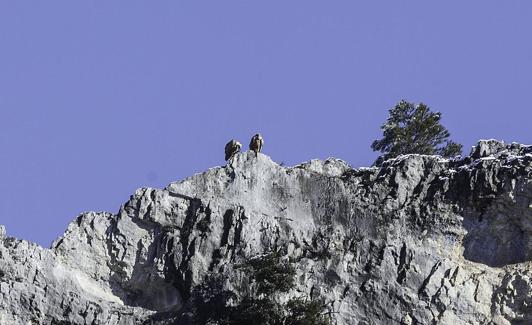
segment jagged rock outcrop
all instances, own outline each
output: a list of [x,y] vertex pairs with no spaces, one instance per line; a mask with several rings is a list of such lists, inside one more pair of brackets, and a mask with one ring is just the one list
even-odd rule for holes
[[116,214],[91,212],[80,215],[49,249],[7,236],[0,226],[0,324],[191,324],[198,321],[204,301],[219,293],[231,293],[228,303],[237,303],[252,287],[239,265],[248,258],[275,250],[296,266],[296,286],[276,299],[300,296],[324,299],[335,324],[532,324],[532,147],[489,140],[480,142],[468,157],[452,161],[435,156],[408,155],[384,162],[380,167],[353,169],[340,160],[313,161],[289,168],[283,167],[261,154],[238,153],[227,166],[214,168],[161,189],[138,189]]

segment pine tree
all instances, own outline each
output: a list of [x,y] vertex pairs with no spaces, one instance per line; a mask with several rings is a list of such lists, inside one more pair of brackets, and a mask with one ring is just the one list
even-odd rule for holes
[[461,153],[462,145],[454,142],[448,139],[450,135],[446,128],[440,124],[441,114],[438,112],[431,112],[429,107],[422,103],[416,105],[403,100],[389,110],[389,116],[387,120],[381,127],[383,131],[383,138],[372,143],[371,148],[375,151],[379,151],[383,153],[374,164],[379,164],[383,161],[404,154],[411,154],[440,155],[446,157],[452,157]]

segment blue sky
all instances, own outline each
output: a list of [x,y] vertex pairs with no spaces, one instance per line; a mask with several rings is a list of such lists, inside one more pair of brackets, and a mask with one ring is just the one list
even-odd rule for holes
[[246,144],[255,132],[261,132],[265,139],[264,152],[276,161],[291,165],[314,158],[339,157],[356,167],[370,165],[377,155],[369,146],[380,134],[379,128],[393,105],[401,99],[428,104],[433,110],[442,112],[442,121],[456,141],[464,144],[465,151],[480,138],[494,138],[532,144],[530,128],[532,83],[532,1],[373,1],[369,2],[341,1],[302,1],[106,1],[0,2],[0,178],[0,221],[11,235],[47,246],[66,229],[67,224],[83,211],[116,211],[136,188],[144,186],[157,187],[223,163],[223,146],[232,137]]

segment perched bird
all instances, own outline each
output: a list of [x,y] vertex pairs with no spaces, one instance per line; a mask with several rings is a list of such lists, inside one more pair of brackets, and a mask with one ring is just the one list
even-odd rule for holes
[[233,156],[241,150],[242,144],[239,142],[233,139],[232,138],[225,146],[225,159],[226,161],[230,160]]
[[259,133],[256,133],[252,138],[249,145],[249,149],[255,152],[257,156],[258,152],[261,152],[264,142],[264,141],[262,137]]

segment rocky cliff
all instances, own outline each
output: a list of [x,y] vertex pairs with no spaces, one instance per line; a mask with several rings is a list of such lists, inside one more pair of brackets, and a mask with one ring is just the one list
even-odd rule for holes
[[219,301],[233,305],[254,289],[247,272],[240,267],[246,260],[273,251],[296,267],[295,285],[289,291],[273,298],[280,300],[298,297],[323,300],[332,324],[532,324],[532,146],[490,141],[480,141],[467,158],[450,160],[435,156],[408,155],[387,161],[379,167],[353,169],[341,160],[312,161],[293,167],[282,167],[263,154],[239,153],[227,166],[214,168],[160,189],[144,188],[137,190],[116,214],[89,212],[77,217],[49,249],[7,236],[0,226],[0,324],[191,324],[208,321],[201,306],[221,294],[229,293],[231,298]]

